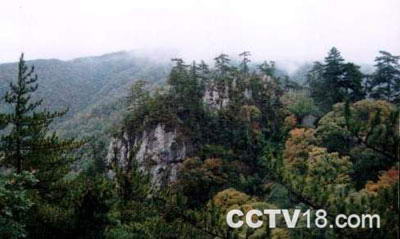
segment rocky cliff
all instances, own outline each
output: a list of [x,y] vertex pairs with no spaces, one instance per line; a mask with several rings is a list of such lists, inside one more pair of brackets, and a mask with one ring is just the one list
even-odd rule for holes
[[[188,143],[179,139],[177,129],[167,130],[165,126],[161,124],[159,124],[152,129],[143,131],[140,135],[130,135],[125,132],[121,137],[113,139],[109,147],[107,158],[108,165],[112,165],[112,164],[125,169],[132,167],[132,162],[136,161],[138,163],[139,169],[150,174],[153,185],[160,186],[176,180],[177,172],[183,160],[186,156],[190,148]],[[111,177],[114,173],[111,169],[108,173]]]
[[[166,119],[160,119],[159,123],[154,126],[141,131],[135,131],[135,133],[130,133],[125,129],[120,136],[113,139],[109,147],[107,158],[107,165],[115,165],[122,169],[129,169],[134,161],[139,164],[139,169],[150,174],[153,185],[160,186],[175,181],[180,167],[184,159],[189,156],[193,149],[190,139],[184,138],[178,127],[167,127],[162,122]],[[230,87],[235,87],[236,83],[234,78],[232,85],[218,88],[215,81],[207,85],[202,97],[203,105],[210,110],[214,111],[218,111],[228,106],[231,100]],[[248,84],[243,90],[243,95],[245,99],[249,100],[253,98],[253,93]],[[261,79],[262,87],[267,89],[272,88],[267,84],[272,82],[270,77],[265,76]],[[109,174],[111,177],[114,173],[110,168]],[[184,118],[185,116],[179,116]]]

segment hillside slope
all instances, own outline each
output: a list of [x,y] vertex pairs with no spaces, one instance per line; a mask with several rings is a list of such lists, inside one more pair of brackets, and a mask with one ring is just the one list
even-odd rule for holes
[[[118,103],[122,97],[126,96],[132,83],[137,80],[144,79],[153,83],[158,84],[164,81],[170,68],[169,63],[154,60],[133,52],[124,51],[92,57],[79,58],[68,61],[63,61],[55,59],[43,60],[37,60],[27,61],[28,65],[34,65],[36,73],[39,77],[39,87],[36,97],[44,99],[43,107],[54,109],[62,109],[69,108],[68,114],[64,117],[62,121],[56,123],[55,128],[60,130],[61,134],[72,135],[82,134],[82,129],[92,135],[96,125],[107,125],[104,123],[98,124],[103,120],[111,120],[112,116],[112,112],[118,110]],[[5,92],[7,91],[9,82],[15,80],[17,75],[17,63],[6,63],[0,65],[0,96],[4,96]],[[86,131],[85,128],[91,129]]]

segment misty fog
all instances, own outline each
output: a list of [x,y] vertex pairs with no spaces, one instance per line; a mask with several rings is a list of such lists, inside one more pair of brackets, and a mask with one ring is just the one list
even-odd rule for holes
[[173,57],[182,57],[186,60],[211,59],[222,52],[234,56],[245,50],[251,51],[253,60],[275,60],[291,72],[302,63],[323,59],[330,47],[335,46],[341,51],[345,59],[362,64],[372,64],[379,50],[386,50],[398,54],[400,50],[400,13],[400,1],[394,0],[322,0],[240,1],[229,0],[217,1],[202,1],[198,0],[180,1],[175,0],[169,1],[150,0],[146,1],[133,1],[121,0],[109,1],[89,0],[85,1],[71,0],[56,1],[46,0],[31,1],[21,0],[3,2],[0,11],[0,62],[16,61],[21,51],[25,52],[27,59],[48,58],[69,59],[86,56],[97,55],[124,50],[139,50],[156,58],[160,55],[162,59]]

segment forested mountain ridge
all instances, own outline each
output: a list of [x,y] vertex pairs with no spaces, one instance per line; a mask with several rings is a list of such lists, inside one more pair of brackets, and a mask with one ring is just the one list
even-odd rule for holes
[[[40,77],[40,82],[41,86],[34,97],[39,98],[43,98],[43,108],[58,109],[62,109],[69,108],[67,115],[53,126],[58,129],[63,129],[70,132],[60,132],[68,134],[78,127],[87,125],[87,118],[100,116],[98,114],[105,116],[111,112],[109,108],[113,105],[115,111],[117,101],[127,95],[131,84],[135,81],[141,79],[145,79],[154,83],[159,83],[164,82],[171,65],[168,62],[156,61],[147,57],[141,53],[137,53],[133,51],[122,51],[120,52],[112,53],[99,56],[79,58],[67,61],[63,61],[54,59],[44,60],[34,60],[26,62],[35,66],[35,71]],[[0,94],[3,95],[8,87],[10,81],[16,80],[17,72],[17,63],[5,63],[0,65]],[[77,131],[72,133],[76,135]]]
[[[114,131],[106,136],[112,140],[107,157],[100,152],[108,145],[97,135],[88,141],[63,138],[51,133],[49,127],[54,120],[65,114],[40,109],[41,102],[31,98],[39,87],[37,78],[21,57],[17,80],[11,84],[4,97],[4,106],[11,110],[0,113],[0,164],[5,169],[0,176],[0,209],[6,213],[0,213],[0,236],[7,238],[189,238],[253,238],[292,239],[311,238],[335,239],[340,238],[395,238],[398,233],[398,196],[400,144],[399,128],[400,70],[399,57],[382,51],[376,59],[376,70],[370,75],[363,74],[355,63],[345,61],[338,49],[332,47],[324,61],[315,62],[306,74],[305,84],[301,85],[278,73],[273,62],[250,64],[250,52],[240,53],[240,62],[234,62],[225,54],[218,55],[212,64],[191,62],[187,63],[181,59],[174,59],[165,84],[153,85],[150,80],[137,80],[127,89],[127,95],[119,100],[120,106],[112,102],[90,109],[94,115],[119,117],[119,124],[110,123]],[[247,223],[237,229],[227,226],[226,214],[233,208],[246,212],[252,209],[262,210],[278,208],[307,210],[321,219],[318,208],[325,210],[324,225],[334,224],[336,215],[363,214],[380,215],[379,227],[309,227],[304,216],[298,220],[297,228],[293,230],[281,215],[277,217],[278,227],[268,227],[268,215],[260,215],[259,220],[265,221],[265,226],[254,227]],[[97,131],[104,135],[105,118],[101,118],[85,130],[81,127],[91,119],[83,114],[75,114],[80,120],[76,122],[78,136],[85,133]],[[74,153],[84,144],[84,155]]]

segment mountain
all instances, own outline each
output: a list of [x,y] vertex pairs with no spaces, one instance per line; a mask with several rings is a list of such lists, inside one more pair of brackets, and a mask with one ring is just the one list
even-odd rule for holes
[[[114,120],[112,112],[117,111],[123,97],[126,96],[132,83],[140,79],[148,81],[155,84],[160,84],[165,81],[170,66],[164,54],[161,59],[155,59],[154,54],[148,58],[144,52],[136,51],[123,51],[92,57],[86,57],[65,61],[55,59],[26,61],[29,66],[34,65],[35,71],[39,78],[39,88],[35,97],[44,98],[43,107],[54,109],[62,109],[69,108],[67,115],[63,117],[62,121],[56,122],[55,127],[62,134],[72,136],[89,136],[94,134],[93,130],[97,127],[103,128],[107,123],[101,121]],[[18,67],[17,63],[0,64],[0,96],[3,96],[8,89],[9,82],[16,79]]]

